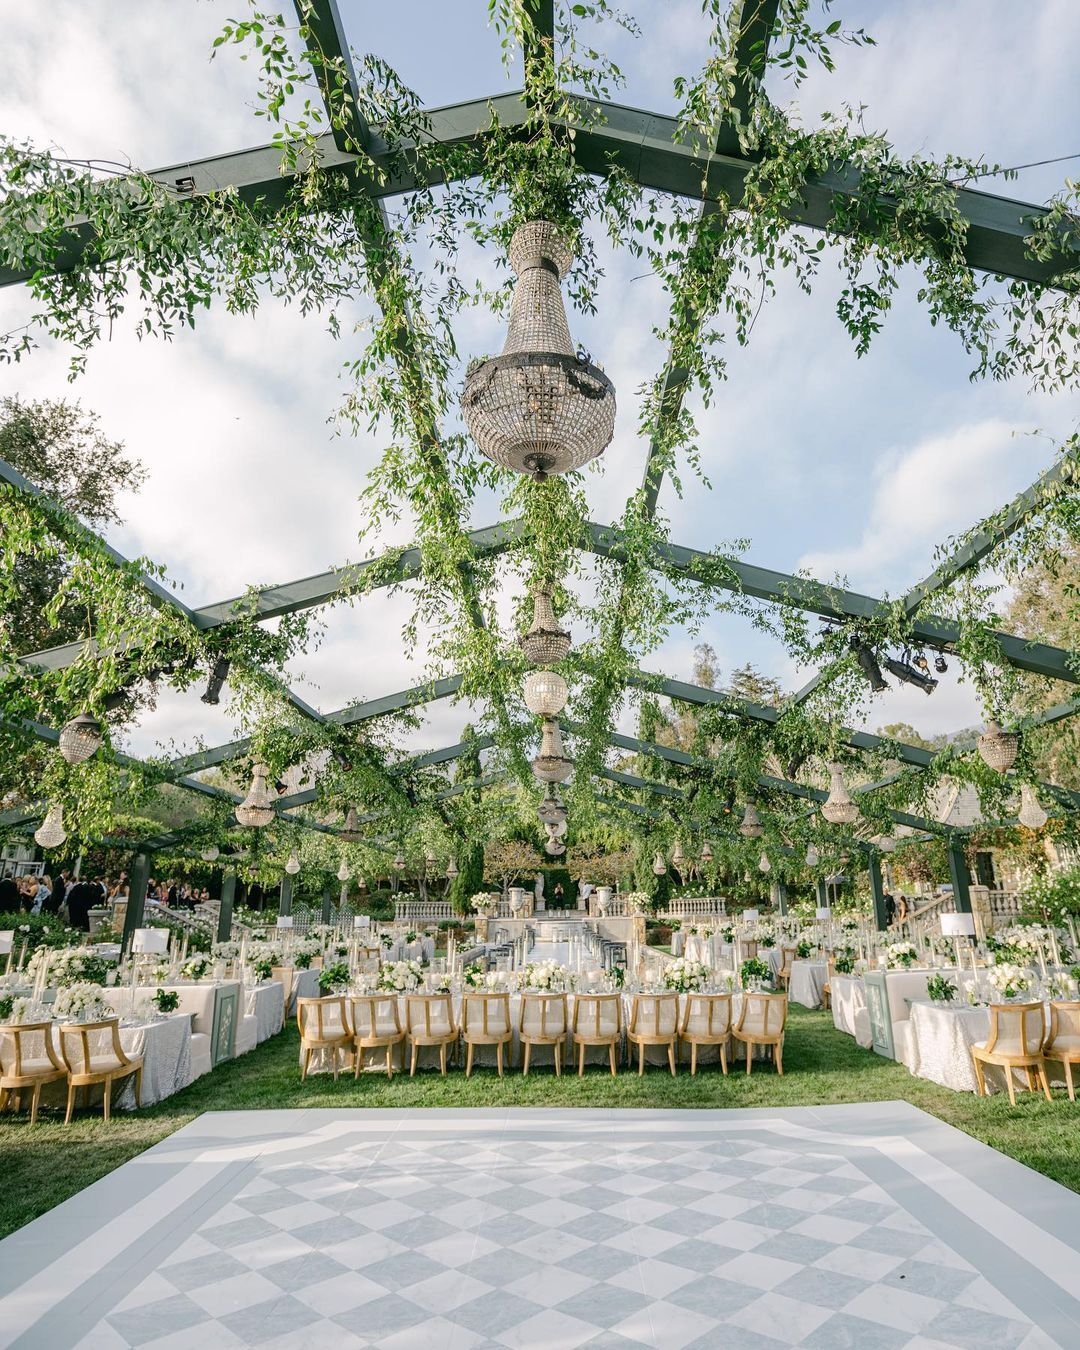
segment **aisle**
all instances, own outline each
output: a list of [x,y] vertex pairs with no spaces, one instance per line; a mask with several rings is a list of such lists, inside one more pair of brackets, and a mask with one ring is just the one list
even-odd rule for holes
[[1080,1197],[907,1105],[891,1103],[769,1111],[521,1110],[282,1110],[209,1113],[0,1244],[0,1344],[63,1350],[121,1350],[158,1344],[177,1350],[249,1346],[475,1350],[624,1345],[676,1350],[781,1346],[969,1347],[976,1344],[1034,1350],[1080,1345]]

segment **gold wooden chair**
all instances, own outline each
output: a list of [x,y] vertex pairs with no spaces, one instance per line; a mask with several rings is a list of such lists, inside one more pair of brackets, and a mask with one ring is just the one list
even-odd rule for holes
[[751,1074],[754,1047],[760,1045],[771,1047],[774,1061],[778,1074],[783,1075],[783,1046],[788,1006],[787,995],[746,992],[743,996],[742,1006],[737,1024],[732,1031],[735,1039],[744,1043],[746,1050],[746,1073]]
[[797,957],[797,946],[781,945],[781,968],[779,972],[779,978],[785,990],[789,988],[793,962]]
[[463,994],[462,1009],[462,1037],[467,1048],[466,1077],[471,1077],[476,1046],[494,1045],[496,1049],[498,1076],[503,1077],[505,1048],[511,1046],[511,1062],[513,1029],[511,1017],[509,994],[504,992],[467,991]]
[[826,980],[823,986],[822,995],[822,1005],[824,1010],[828,1011],[831,1006],[831,982],[836,973],[836,965],[834,957],[828,957],[827,964]]
[[693,993],[687,996],[680,1033],[682,1042],[691,1045],[691,1074],[696,1076],[699,1048],[713,1046],[718,1047],[723,1074],[728,1074],[727,1050],[732,1030],[732,997],[730,993],[699,994]]
[[296,1010],[297,1021],[301,1039],[302,1067],[302,1081],[307,1078],[312,1052],[329,1050],[332,1054],[333,1074],[336,1083],[339,1073],[339,1051],[344,1051],[346,1062],[353,1049],[353,1034],[349,1021],[346,997],[339,995],[317,998],[298,998]]
[[401,1024],[397,995],[384,993],[351,998],[351,1021],[355,1051],[354,1078],[358,1078],[363,1066],[366,1050],[385,1049],[386,1072],[389,1079],[393,1077],[393,1054],[396,1047],[403,1044],[406,1033]]
[[89,1105],[89,1088],[98,1084],[104,1084],[103,1109],[104,1121],[110,1120],[111,1092],[114,1083],[134,1074],[135,1106],[141,1105],[142,1056],[127,1056],[121,1044],[118,1017],[93,1022],[59,1024],[61,1053],[67,1068],[68,1088],[65,1124],[71,1121],[77,1090],[86,1088],[86,1100]]
[[629,1025],[627,1029],[627,1040],[638,1048],[638,1076],[644,1075],[645,1053],[647,1045],[666,1046],[671,1074],[676,1075],[676,1044],[679,1032],[679,1018],[678,995],[675,991],[653,994],[635,994],[632,999]]
[[293,966],[274,966],[271,972],[271,980],[282,984],[284,992],[284,1006],[288,1012],[296,980],[295,981],[296,972]]
[[1044,1059],[1062,1063],[1065,1073],[1069,1099],[1076,1102],[1072,1066],[1080,1061],[1080,1001],[1051,1001],[1049,1032],[1043,1050]]
[[5,1110],[10,1102],[17,1112],[21,1107],[24,1089],[31,1088],[30,1124],[36,1123],[41,1090],[44,1085],[67,1078],[67,1069],[57,1056],[52,1039],[52,1022],[10,1024],[0,1028],[0,1111]]
[[586,1048],[592,1046],[608,1046],[610,1070],[614,1077],[617,1073],[616,1056],[622,1037],[622,995],[610,992],[594,994],[578,994],[575,998],[572,1032],[578,1060],[578,1075],[583,1077]]
[[408,1037],[411,1044],[410,1077],[415,1075],[419,1050],[423,1047],[438,1047],[440,1059],[440,1073],[445,1076],[447,1072],[447,1059],[450,1048],[457,1045],[459,1031],[454,1019],[451,995],[447,993],[435,993],[427,994],[411,993],[406,996],[406,1024]]
[[564,992],[533,991],[522,993],[519,1009],[519,1038],[523,1047],[523,1077],[528,1075],[530,1064],[532,1046],[553,1046],[554,1064],[556,1075],[561,1076],[563,1046],[568,1032],[567,996]]
[[758,958],[759,952],[759,942],[755,939],[740,939],[737,943],[737,956],[740,963],[746,960]]
[[987,1040],[971,1045],[971,1054],[980,1096],[987,1095],[984,1066],[991,1065],[1003,1068],[1011,1106],[1016,1104],[1013,1068],[1025,1068],[1029,1092],[1036,1092],[1036,1076],[1048,1102],[1051,1098],[1042,1048],[1046,1030],[1043,1003],[1037,1002],[1008,1004],[989,1004],[990,1030]]

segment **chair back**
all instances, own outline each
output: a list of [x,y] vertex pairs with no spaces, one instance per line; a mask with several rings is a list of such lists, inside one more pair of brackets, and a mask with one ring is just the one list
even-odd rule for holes
[[340,994],[318,998],[301,998],[297,1000],[297,1021],[301,1037],[310,1040],[322,1040],[351,1035],[346,998]]
[[410,1035],[425,1037],[449,1036],[455,1030],[451,997],[449,993],[411,993],[406,996],[406,1023]]
[[519,1010],[519,1034],[532,1039],[553,1041],[566,1035],[568,1028],[567,999],[565,992],[545,992],[539,991],[522,993]]
[[589,1038],[613,1037],[619,1034],[622,1028],[622,997],[617,993],[580,994],[575,998],[573,1025],[574,1035]]
[[509,994],[505,992],[466,991],[463,996],[462,1011],[463,1031],[466,1037],[471,1033],[487,1037],[509,1035],[512,1029]]
[[632,998],[629,1030],[634,1033],[654,1037],[674,1037],[678,1032],[678,996],[675,991],[654,994],[638,993]]
[[769,994],[758,992],[748,992],[743,995],[742,1007],[736,1030],[763,1037],[779,1037],[785,1028],[788,1005],[787,995],[781,994]]
[[291,966],[274,966],[271,971],[271,980],[283,984],[286,1003],[288,1005],[294,985],[295,977],[295,969]]
[[64,1067],[57,1055],[52,1036],[53,1022],[37,1022],[5,1025],[0,1030],[0,1076],[22,1077],[32,1067],[39,1070],[50,1064],[54,1069],[62,1071]]
[[1080,1001],[1051,1001],[1049,1030],[1047,1042],[1048,1047],[1056,1042],[1068,1044],[1070,1048],[1080,1049]]
[[782,945],[781,950],[781,960],[782,968],[788,972],[797,956],[797,947],[793,946]]
[[361,1039],[374,1039],[402,1034],[398,998],[394,995],[386,993],[351,998],[350,1002],[354,1034]]
[[991,1024],[986,1046],[987,1051],[992,1052],[1024,1056],[1040,1054],[1045,1037],[1044,1005],[1040,1002],[1008,1004],[989,1004]]
[[118,1017],[85,1023],[60,1023],[59,1028],[61,1052],[68,1071],[76,1075],[105,1072],[110,1069],[127,1066],[130,1062],[120,1042]]
[[713,1038],[722,1038],[730,1032],[732,1021],[732,995],[728,993],[694,994],[689,995],[687,999],[682,1030],[683,1034]]
[[738,941],[739,960],[744,960],[757,958],[759,953],[759,944],[757,940],[753,939],[742,939]]

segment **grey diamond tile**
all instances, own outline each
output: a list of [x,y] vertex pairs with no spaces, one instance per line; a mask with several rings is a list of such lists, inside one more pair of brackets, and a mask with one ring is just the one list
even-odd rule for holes
[[399,1290],[433,1277],[443,1272],[445,1267],[418,1252],[406,1251],[361,1270],[365,1277],[390,1290]]
[[839,1310],[865,1290],[871,1281],[865,1281],[840,1273],[815,1267],[802,1270],[775,1287],[773,1292],[782,1296],[810,1304]]
[[[500,1248],[457,1267],[457,1273],[497,1286],[507,1284],[520,1277],[525,1267],[519,1254],[504,1248]],[[541,1273],[537,1271],[537,1278],[545,1278]]]
[[810,1265],[833,1250],[834,1244],[804,1235],[788,1232],[779,1232],[754,1248],[756,1254],[782,1259],[806,1265]]
[[661,1215],[650,1220],[650,1226],[657,1229],[690,1237],[695,1237],[716,1226],[716,1216],[691,1210],[679,1209],[669,1214]]
[[651,1301],[642,1294],[609,1284],[599,1284],[558,1304],[561,1313],[600,1327],[609,1328]]
[[876,1226],[871,1228],[851,1239],[846,1245],[891,1255],[911,1256],[927,1243],[924,1236]]
[[537,1305],[515,1295],[496,1290],[464,1305],[448,1314],[448,1319],[482,1335],[497,1337],[511,1328],[537,1315]]
[[807,1350],[898,1350],[909,1343],[911,1335],[877,1323],[841,1313],[838,1313],[820,1326],[800,1343]]
[[663,1258],[665,1262],[689,1270],[693,1270],[703,1274],[710,1274],[721,1264],[730,1258],[731,1252],[727,1249],[714,1244],[695,1239],[690,1239],[666,1250]]
[[895,1207],[869,1201],[845,1198],[827,1209],[830,1217],[848,1218],[856,1221],[877,1224],[897,1213]]
[[922,1335],[929,1340],[934,1340],[969,1350],[981,1350],[981,1347],[992,1346],[997,1350],[1015,1350],[1032,1329],[1031,1325],[983,1311],[964,1307],[952,1307],[944,1310],[922,1329]]
[[314,1249],[320,1249],[367,1236],[371,1230],[342,1214],[341,1217],[324,1219],[289,1230],[290,1235]]
[[219,1319],[222,1325],[247,1344],[257,1345],[281,1336],[289,1332],[296,1332],[322,1320],[314,1310],[288,1294],[278,1299],[270,1300],[224,1316]]
[[698,1277],[690,1283],[666,1295],[666,1301],[695,1312],[711,1316],[725,1315],[738,1311],[759,1299],[761,1295],[761,1290],[715,1276]]
[[[568,1258],[563,1264],[577,1273],[589,1276],[598,1280],[604,1280],[629,1269],[636,1265],[639,1259],[635,1253],[603,1245],[596,1245]],[[552,1278],[557,1278],[558,1266],[552,1268]]]
[[754,1225],[777,1231],[783,1231],[804,1222],[807,1217],[806,1211],[799,1210],[776,1203],[762,1203],[737,1215],[740,1222]]
[[[366,1339],[374,1347],[394,1333],[424,1323],[431,1316],[425,1310],[394,1293],[383,1298],[370,1301],[332,1317],[330,1321],[355,1335]],[[328,1350],[333,1348],[333,1336],[325,1339],[313,1334],[312,1345],[322,1344]]]
[[476,1231],[489,1241],[508,1246],[547,1231],[543,1226],[512,1214],[497,1214],[486,1218],[476,1227]]
[[178,1289],[185,1291],[202,1287],[236,1276],[248,1274],[248,1268],[225,1252],[195,1258],[168,1266],[163,1272]]
[[257,1216],[253,1216],[249,1219],[234,1221],[200,1230],[200,1235],[225,1251],[229,1248],[277,1233],[280,1229]]
[[601,1242],[624,1233],[629,1225],[625,1217],[617,1214],[594,1213],[574,1221],[571,1230],[575,1236],[597,1242]]
[[329,1279],[348,1273],[348,1268],[328,1255],[312,1252],[303,1256],[260,1268],[259,1274],[287,1292],[294,1292]]
[[782,1350],[789,1350],[790,1343],[787,1339],[781,1340],[766,1336],[747,1328],[732,1327],[719,1323],[714,1331],[708,1333],[684,1346],[682,1350]]
[[131,1345],[137,1347],[170,1333],[185,1331],[212,1321],[209,1314],[185,1295],[178,1295],[123,1312],[111,1314],[105,1319]]
[[407,1248],[412,1248],[422,1246],[429,1242],[458,1234],[461,1230],[442,1221],[428,1216],[421,1216],[386,1228],[382,1230],[385,1236]]

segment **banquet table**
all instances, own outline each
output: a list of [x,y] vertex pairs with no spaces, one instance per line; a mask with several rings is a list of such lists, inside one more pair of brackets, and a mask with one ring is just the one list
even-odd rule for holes
[[296,1010],[296,1002],[298,998],[313,998],[321,996],[318,981],[321,972],[313,967],[302,970],[296,970],[288,1006],[288,1015],[294,1015]]
[[809,1008],[819,1008],[823,1005],[824,986],[828,979],[828,962],[823,960],[809,960],[797,959],[792,962],[789,990],[790,1001]]
[[260,1044],[280,1031],[283,1025],[285,1013],[284,988],[280,981],[267,980],[247,990],[246,1011],[249,1015],[254,1015],[257,1020],[256,1044]]
[[[511,1043],[512,1057],[504,1052],[505,1067],[521,1066],[522,1058],[518,1027],[522,994],[513,991],[510,995],[510,1012],[513,1031]],[[619,1047],[620,1060],[629,1051],[636,1066],[637,1047],[627,1045],[625,1029],[629,1022],[632,994],[627,992],[623,997],[623,1032]],[[380,1050],[366,1052],[364,1072],[385,1073],[384,1053]],[[553,1064],[553,1048],[549,1046],[533,1046],[530,1062],[537,1067]],[[311,1059],[308,1074],[332,1071],[330,1053],[316,1052]],[[576,1071],[576,1055],[572,1035],[567,1035],[563,1051],[563,1071]],[[474,1065],[495,1066],[496,1052],[493,1046],[476,1046]],[[648,1065],[667,1065],[667,1052],[664,1046],[646,1046],[645,1060]],[[608,1064],[607,1046],[587,1046],[585,1064]],[[419,1069],[438,1065],[439,1053],[437,1048],[422,1047],[418,1059]],[[407,1063],[407,1046],[395,1049],[393,1060],[396,1071]],[[462,997],[459,990],[451,994],[456,1024],[460,1026]],[[742,1004],[742,994],[735,992],[732,1001],[732,1026],[737,1023]],[[699,1063],[709,1063],[716,1058],[717,1050],[703,1048],[699,1053]],[[678,1062],[689,1064],[690,1048],[678,1045]],[[681,1025],[688,995],[679,994],[679,1025]],[[567,996],[569,1022],[572,1026],[575,995],[571,993]],[[739,1045],[729,1038],[728,1061],[730,1066]],[[405,999],[402,995],[399,1000],[400,1025],[405,1026]],[[754,1059],[766,1058],[766,1047],[756,1046],[754,1052]]]
[[835,1028],[853,1037],[862,1048],[870,1048],[872,1041],[865,987],[860,976],[834,973],[830,982],[831,992],[830,1000]]
[[[911,1028],[907,1066],[912,1074],[956,1091],[977,1092],[977,1082],[970,1053],[971,1044],[987,1040],[990,1028],[990,1014],[987,1006],[941,1005],[914,999],[911,1004]],[[988,1065],[984,1069],[988,1092],[1005,1091],[1004,1069]],[[1052,1084],[1064,1084],[1061,1065],[1048,1060],[1048,1076]],[[1026,1087],[1026,1072],[1014,1069],[1015,1082]]]

